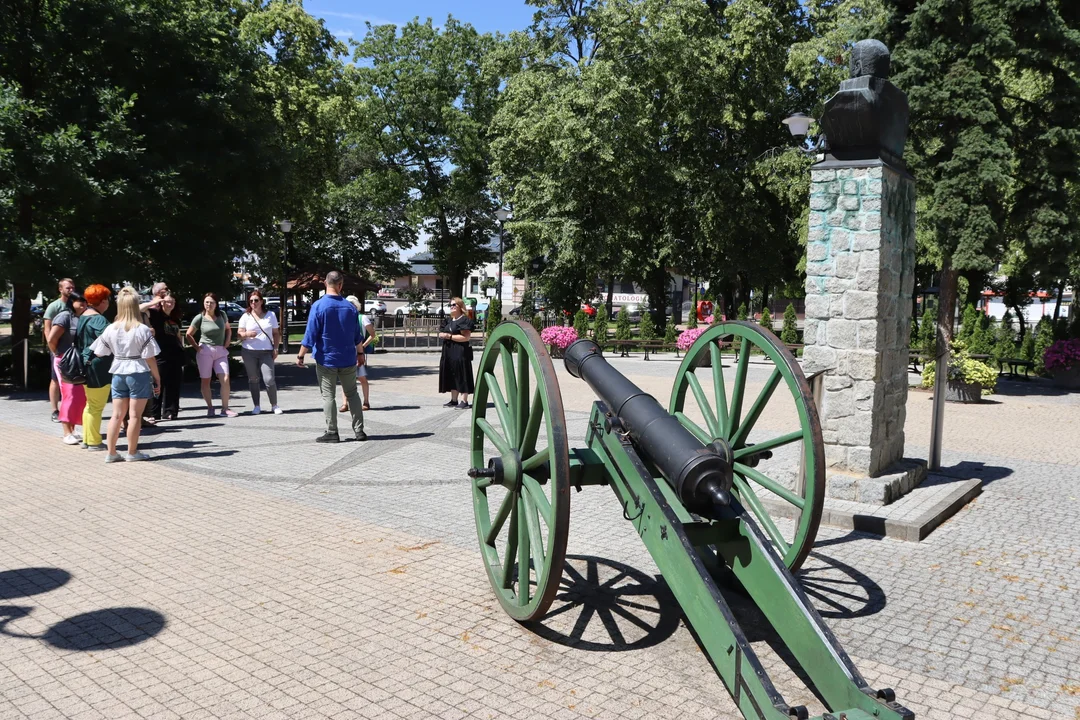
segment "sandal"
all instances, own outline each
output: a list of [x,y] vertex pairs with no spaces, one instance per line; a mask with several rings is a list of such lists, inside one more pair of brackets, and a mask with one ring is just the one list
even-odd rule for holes
[[339,408],[339,412],[345,413],[344,412],[349,412],[349,407],[348,403],[343,403]]
[[362,410],[367,411],[371,410],[370,409],[370,405],[368,403],[364,403],[362,406]]

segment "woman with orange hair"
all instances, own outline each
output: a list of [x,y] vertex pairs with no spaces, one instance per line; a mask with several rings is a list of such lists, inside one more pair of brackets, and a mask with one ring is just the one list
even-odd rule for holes
[[105,450],[101,435],[102,412],[109,399],[110,393],[111,377],[109,371],[110,359],[95,356],[90,346],[102,335],[109,325],[104,315],[109,306],[111,291],[103,285],[93,284],[86,288],[83,293],[87,307],[79,319],[76,334],[76,346],[81,354],[86,369],[87,381],[85,386],[86,404],[82,417],[84,447],[90,450],[101,451]]

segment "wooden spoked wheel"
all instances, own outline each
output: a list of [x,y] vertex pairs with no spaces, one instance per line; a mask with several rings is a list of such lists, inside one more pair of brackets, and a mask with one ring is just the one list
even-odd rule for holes
[[[810,387],[794,356],[773,333],[754,323],[737,321],[715,324],[705,331],[688,351],[678,371],[668,410],[705,444],[722,439],[730,445],[735,459],[733,492],[756,519],[788,567],[795,572],[811,551],[820,522],[825,488],[825,464],[820,422]],[[794,529],[782,531],[776,517],[793,518]],[[744,406],[749,394],[755,395],[749,406]],[[787,392],[776,392],[782,383]],[[736,362],[732,351],[739,351]]]
[[536,330],[529,324],[510,322],[500,324],[487,340],[478,371],[472,418],[471,456],[473,480],[472,491],[478,537],[489,580],[501,605],[511,617],[523,622],[539,619],[547,611],[558,591],[565,557],[569,517],[569,454],[563,405],[554,367]]

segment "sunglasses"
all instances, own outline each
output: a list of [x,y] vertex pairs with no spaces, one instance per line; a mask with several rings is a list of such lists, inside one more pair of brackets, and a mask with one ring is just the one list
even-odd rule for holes
[[254,303],[259,303],[263,302],[263,298],[252,298],[250,299],[249,300],[249,304]]

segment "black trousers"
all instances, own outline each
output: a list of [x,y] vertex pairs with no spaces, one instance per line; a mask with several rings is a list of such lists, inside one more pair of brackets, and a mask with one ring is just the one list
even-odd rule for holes
[[161,391],[158,396],[153,399],[151,415],[155,419],[160,419],[164,415],[175,417],[179,412],[181,387],[183,376],[184,358],[182,354],[172,358],[163,354],[156,357],[161,381]]

